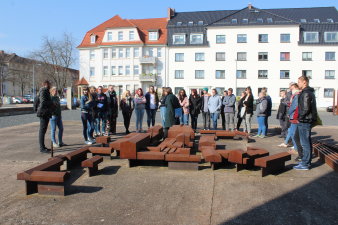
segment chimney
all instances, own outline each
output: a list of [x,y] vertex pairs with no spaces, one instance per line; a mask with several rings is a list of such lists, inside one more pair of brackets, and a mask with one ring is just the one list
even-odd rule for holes
[[252,8],[252,4],[250,2],[248,5],[248,9],[251,10]]
[[175,9],[171,8],[168,8],[167,15],[167,19],[170,20],[175,14]]

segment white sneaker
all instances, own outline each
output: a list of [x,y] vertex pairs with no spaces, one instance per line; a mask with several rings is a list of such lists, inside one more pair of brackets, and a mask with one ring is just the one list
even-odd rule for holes
[[281,144],[277,146],[280,147],[285,147],[285,148],[289,146],[284,143]]
[[91,145],[92,143],[89,141],[85,141],[86,146],[87,145]]
[[60,147],[57,143],[53,143],[53,148],[59,148]]
[[95,144],[97,142],[93,139],[89,139],[89,141],[91,144]]

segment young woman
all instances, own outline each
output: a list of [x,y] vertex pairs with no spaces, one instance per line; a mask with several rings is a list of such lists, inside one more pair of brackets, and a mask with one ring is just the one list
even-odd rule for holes
[[124,120],[124,125],[126,130],[126,134],[128,134],[130,133],[129,129],[131,116],[134,109],[134,101],[129,90],[128,90],[123,93],[122,98],[120,102],[120,109],[121,109]]
[[187,125],[189,124],[189,100],[184,89],[182,89],[179,91],[178,100],[179,98],[179,103],[182,108],[182,116],[180,118],[180,124]]
[[154,86],[150,86],[149,88],[149,92],[147,92],[145,96],[146,100],[146,105],[145,105],[147,116],[147,123],[149,129],[150,127],[155,125],[155,122],[156,112],[158,108],[159,100],[157,92],[155,90]]
[[189,108],[191,119],[191,124],[192,128],[196,133],[197,125],[198,115],[200,114],[201,104],[201,98],[198,94],[196,89],[192,89],[191,92],[191,94],[189,100]]
[[[241,94],[241,97],[238,103],[237,110],[237,119],[238,117],[236,129],[239,130],[243,119],[243,117],[245,113],[242,113],[242,109],[244,105],[243,104],[244,101],[246,97],[246,93],[244,90]],[[244,111],[245,109],[245,108],[243,109]]]
[[95,141],[93,137],[93,128],[91,125],[93,120],[92,115],[92,111],[95,104],[95,103],[92,98],[92,95],[88,92],[88,88],[86,86],[83,90],[83,95],[81,98],[81,118],[83,126],[83,136],[85,140],[85,144],[91,144],[95,143]]
[[171,126],[175,125],[175,119],[176,121],[175,114],[175,109],[179,107],[179,103],[177,98],[172,92],[172,90],[169,86],[166,90],[166,99],[165,103],[166,107],[165,121],[164,132],[164,137],[166,138],[168,135],[168,131]]
[[208,111],[209,109],[211,119],[213,123],[213,129],[216,130],[217,128],[217,121],[219,116],[222,103],[221,98],[218,94],[216,89],[212,89],[212,95],[209,99],[208,104]]
[[160,106],[160,111],[162,126],[164,129],[165,123],[165,119],[166,107],[165,103],[166,97],[166,89],[168,88],[164,87],[162,89],[162,94],[161,98],[159,102],[160,103],[159,108]]
[[[56,87],[52,87],[50,90],[51,95],[51,99],[54,106],[54,110],[52,113],[52,118],[50,118],[51,130],[51,138],[53,143],[53,147],[55,147],[55,148],[63,146],[64,144],[62,140],[63,132],[63,125],[62,121],[61,112],[60,99],[58,95],[57,97],[57,89]],[[58,135],[58,142],[56,142],[55,136],[56,128],[57,126],[59,130]]]
[[144,95],[143,96],[143,91],[140,87],[136,92],[136,94],[134,100],[135,105],[136,123],[136,132],[142,132],[142,126],[144,114],[145,109],[146,99]]
[[266,98],[266,93],[264,92],[260,92],[259,94],[259,98],[257,101],[256,111],[258,124],[258,131],[257,135],[253,136],[256,137],[265,138],[266,129],[265,118],[267,115],[268,102]]
[[[91,111],[92,121],[90,125],[92,130],[95,132],[95,133],[94,137],[99,136],[99,132],[97,126],[98,111],[97,104],[97,98],[96,87],[92,86],[89,89],[89,94],[92,96],[93,106]],[[89,130],[88,131],[89,133]]]
[[246,91],[246,96],[243,102],[243,107],[245,107],[245,112],[243,117],[244,123],[244,127],[243,131],[248,133],[250,136],[251,130],[251,121],[253,114],[253,107],[254,97],[253,97],[251,88],[250,86],[246,88],[245,93]]

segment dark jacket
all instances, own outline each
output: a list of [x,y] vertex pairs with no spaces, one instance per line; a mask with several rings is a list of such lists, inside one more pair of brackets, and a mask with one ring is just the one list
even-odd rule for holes
[[128,97],[130,98],[121,99],[120,104],[120,108],[123,114],[127,114],[127,113],[131,114],[133,111],[135,106],[134,99],[132,97]]
[[[148,91],[145,95],[146,101],[145,109],[146,107],[146,109],[150,109],[150,99],[151,95]],[[155,108],[157,111],[159,103],[159,99],[157,93],[154,93],[155,97]]]
[[251,94],[245,102],[245,100],[244,98],[243,105],[246,106],[246,113],[249,114],[253,115],[254,105],[253,106],[254,99],[252,95]]
[[237,118],[241,118],[241,114],[240,116],[241,113],[241,110],[244,105],[243,103],[246,97],[245,95],[244,97],[243,97],[238,101],[237,110]]
[[288,106],[288,102],[286,101],[288,101],[287,97],[280,99],[280,104],[278,109],[276,119],[283,120],[284,122],[287,118]]
[[264,98],[257,99],[256,104],[257,104],[256,108],[256,112],[257,116],[267,116],[268,108],[268,101],[266,97],[262,97]]
[[99,94],[97,94],[96,101],[96,106],[97,110],[99,113],[106,112],[107,110],[107,104],[108,104],[107,100],[107,96],[103,93]]
[[190,94],[189,101],[189,110],[191,115],[196,116],[199,114],[200,114],[201,106],[202,102],[201,104],[201,98],[198,94],[196,97],[194,97],[191,95]]
[[51,96],[51,100],[52,100],[54,107],[54,111],[53,109],[52,116],[62,117],[61,116],[61,111],[60,98],[57,96]]
[[37,116],[40,117],[45,117],[50,118],[52,115],[53,110],[54,112],[54,107],[49,90],[47,87],[42,87],[39,92],[39,104],[37,108]]
[[176,96],[172,94],[170,94],[166,96],[166,100],[165,102],[166,106],[165,121],[165,128],[169,128],[174,125],[175,125],[175,120],[176,122],[175,115],[175,108],[181,107],[180,106],[178,100]]
[[95,102],[93,101],[89,101],[91,102],[87,101],[90,99],[86,96],[82,96],[81,99],[80,104],[81,102],[80,106],[81,108],[81,112],[86,113],[90,113],[90,115]]
[[160,102],[160,106],[158,107],[162,108],[160,107],[165,107],[166,106],[165,103],[166,97],[167,96],[163,95],[162,96],[159,102]]
[[299,122],[304,123],[311,123],[311,124],[317,121],[317,114],[316,99],[314,93],[314,89],[310,87],[305,87],[299,95],[298,100],[298,106]]
[[92,116],[92,118],[98,118],[98,114],[97,99],[97,94],[96,92],[92,94],[90,93],[88,93],[92,95],[93,104],[92,102],[92,106],[93,105],[91,112],[90,112]]
[[116,117],[118,117],[118,102],[116,94],[116,92],[114,91],[112,92],[108,91],[104,94],[107,96],[107,111],[108,115]]
[[271,116],[272,110],[272,100],[270,96],[268,95],[266,96],[267,104],[267,109],[266,114],[269,118]]

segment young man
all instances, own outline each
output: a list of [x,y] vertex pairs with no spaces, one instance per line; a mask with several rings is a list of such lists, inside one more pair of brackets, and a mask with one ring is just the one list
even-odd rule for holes
[[38,102],[34,103],[38,105],[37,108],[37,115],[40,119],[39,138],[40,152],[43,153],[47,153],[51,150],[45,147],[45,135],[48,127],[49,121],[52,116],[52,113],[54,110],[53,104],[49,90],[50,90],[50,82],[47,80],[42,83],[42,87],[39,92]]
[[229,87],[228,91],[228,95],[224,97],[223,102],[224,107],[225,121],[226,125],[226,129],[228,132],[231,126],[231,130],[232,132],[235,128],[235,120],[234,122],[235,115],[235,111],[236,97],[233,93],[233,89]]
[[217,130],[217,122],[219,115],[220,110],[222,105],[222,102],[220,97],[218,94],[216,89],[212,89],[212,95],[209,99],[208,103],[208,107],[210,114],[211,119],[213,123],[213,129],[216,130]]
[[280,103],[277,114],[276,118],[280,121],[281,131],[280,139],[281,138],[286,138],[287,134],[288,126],[288,119],[287,114],[288,110],[288,106],[286,92],[287,91],[284,90],[280,91],[280,96],[281,98]]
[[265,87],[263,87],[261,91],[265,93],[266,98],[267,102],[267,108],[265,120],[265,128],[266,126],[265,134],[263,135],[267,136],[268,130],[268,119],[271,115],[272,111],[272,100],[270,96],[269,96],[267,92],[267,88]]
[[109,127],[108,136],[111,134],[116,134],[116,122],[118,115],[118,103],[116,93],[113,87],[113,85],[109,85],[108,87],[108,91],[104,94],[107,96],[107,114],[109,123]]
[[[107,114],[107,97],[103,92],[103,87],[99,85],[96,100],[97,106],[96,104],[97,109],[96,128],[97,132],[98,130],[98,135],[105,135],[106,130]],[[102,123],[102,131],[101,128],[101,121]]]
[[203,125],[204,130],[208,129],[209,131],[210,129],[210,113],[208,107],[208,103],[210,96],[210,94],[208,92],[208,88],[203,88],[203,94],[201,102],[201,108],[203,120],[204,127]]
[[303,150],[303,154],[302,161],[298,165],[293,167],[294,169],[299,170],[308,170],[311,165],[312,153],[311,128],[312,124],[316,123],[317,117],[316,99],[315,97],[313,88],[309,87],[309,80],[307,76],[302,76],[298,78],[298,85],[301,90],[298,99],[298,133],[300,138],[300,142]]

